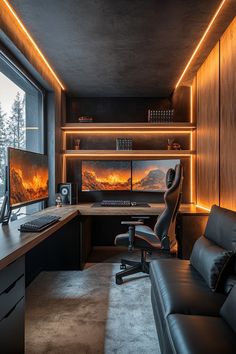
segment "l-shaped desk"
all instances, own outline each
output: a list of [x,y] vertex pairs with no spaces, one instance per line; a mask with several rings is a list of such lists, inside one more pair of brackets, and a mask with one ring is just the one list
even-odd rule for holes
[[[91,249],[91,225],[94,217],[112,217],[157,216],[164,210],[164,204],[150,204],[150,207],[92,207],[92,203],[84,203],[75,205],[68,205],[60,208],[54,207],[47,208],[33,215],[22,218],[6,225],[0,226],[0,348],[5,353],[24,353],[24,337],[25,287],[41,270],[82,270]],[[204,210],[191,204],[181,204],[177,225],[179,240],[180,257],[187,259],[195,239],[201,235],[209,214]],[[45,214],[56,215],[62,217],[58,222],[42,232],[36,233],[21,233],[17,230],[21,224],[39,217]]]
[[[9,224],[0,226],[0,270],[28,252],[40,243],[49,237],[71,221],[76,218],[77,218],[79,222],[80,217],[99,216],[158,216],[164,209],[164,204],[159,204],[149,203],[150,207],[93,207],[91,203],[82,203],[84,204],[70,205],[65,205],[60,208],[56,207],[50,207],[30,216],[27,216]],[[45,214],[56,215],[61,217],[58,223],[55,224],[40,233],[20,233],[18,230],[20,224],[44,215]],[[206,219],[208,214],[208,212],[192,204],[182,204],[180,208],[180,215],[190,217],[190,218],[202,216]],[[197,226],[192,223],[192,229]]]

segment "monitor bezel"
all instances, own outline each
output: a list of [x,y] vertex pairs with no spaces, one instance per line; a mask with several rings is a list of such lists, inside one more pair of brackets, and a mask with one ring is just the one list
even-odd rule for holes
[[[48,195],[42,198],[36,199],[35,199],[28,201],[11,205],[10,200],[11,202],[11,192],[10,173],[10,152],[14,150],[20,151],[24,153],[29,153],[33,155],[44,156],[47,160],[47,169],[48,167],[48,157],[46,154],[38,153],[27,150],[17,148],[9,147],[7,148],[7,152],[8,172],[7,182],[8,186],[8,192],[9,198],[8,203],[11,210],[40,202],[46,201],[49,197],[49,189],[47,194]],[[49,170],[48,172],[48,178],[49,176]]]

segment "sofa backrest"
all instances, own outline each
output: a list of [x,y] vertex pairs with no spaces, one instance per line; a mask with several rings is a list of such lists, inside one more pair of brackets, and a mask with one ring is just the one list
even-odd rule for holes
[[225,292],[228,293],[228,292],[236,282],[236,212],[214,205],[213,205],[209,216],[204,235],[208,239],[214,242],[218,245],[227,250],[232,250],[235,254],[226,271],[227,271],[222,281],[222,284]]
[[236,212],[213,205],[208,220],[205,231],[205,237],[214,242],[223,248],[236,252]]

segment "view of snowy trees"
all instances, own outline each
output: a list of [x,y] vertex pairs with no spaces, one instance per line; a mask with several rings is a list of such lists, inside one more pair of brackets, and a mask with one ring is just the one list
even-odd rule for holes
[[25,149],[26,145],[26,141],[25,118],[25,94],[19,91],[12,98],[12,103],[10,111],[4,111],[2,102],[1,101],[1,93],[0,96],[0,198],[3,194],[4,190],[5,168],[7,161],[7,148],[8,146]]

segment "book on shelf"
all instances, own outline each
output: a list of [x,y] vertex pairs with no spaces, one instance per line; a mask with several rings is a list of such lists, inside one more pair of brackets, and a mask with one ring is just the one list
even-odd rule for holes
[[116,141],[116,150],[132,150],[133,144],[133,142],[131,138],[117,138]]
[[148,122],[151,123],[169,123],[173,122],[174,113],[174,109],[166,110],[153,110],[149,109],[148,112]]

